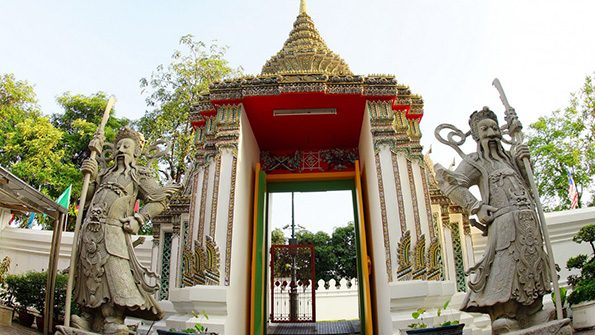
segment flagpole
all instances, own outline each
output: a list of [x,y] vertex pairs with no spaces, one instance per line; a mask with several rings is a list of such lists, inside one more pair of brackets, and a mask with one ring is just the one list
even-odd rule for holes
[[[79,210],[77,214],[73,238],[68,281],[66,294],[64,326],[69,327],[70,325],[70,317],[72,290],[76,269],[76,263],[79,231],[82,222],[89,184],[90,182],[91,175],[90,171],[83,171],[83,181],[79,203]],[[96,157],[101,154],[102,149],[105,138],[104,133],[104,129],[110,115],[110,112],[115,102],[115,98],[110,96],[100,124],[95,132],[93,140],[89,144],[90,154],[89,161],[96,161]]]

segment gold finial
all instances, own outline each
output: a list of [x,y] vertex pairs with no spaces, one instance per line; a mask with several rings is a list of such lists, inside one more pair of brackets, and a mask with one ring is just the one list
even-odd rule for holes
[[307,10],[307,7],[306,0],[300,0],[300,10],[299,14],[306,14]]

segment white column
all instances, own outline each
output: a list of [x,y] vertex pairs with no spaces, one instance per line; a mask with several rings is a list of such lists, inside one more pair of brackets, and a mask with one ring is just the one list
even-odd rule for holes
[[170,264],[169,283],[170,293],[172,288],[178,287],[177,282],[178,277],[177,272],[179,261],[179,255],[180,237],[179,232],[175,232],[172,234],[171,251]]
[[392,154],[388,146],[384,146],[380,149],[379,156],[381,176],[383,183],[387,222],[388,223],[389,247],[391,258],[391,267],[393,271],[393,281],[397,281],[396,271],[398,268],[398,263],[397,246],[401,236],[404,232],[401,231],[400,220],[402,220],[399,213],[399,204],[397,200],[397,192],[393,166],[393,164],[397,163],[392,161]]
[[443,224],[444,250],[446,257],[444,261],[445,269],[445,279],[448,280],[456,281],[456,269],[455,265],[454,254],[451,231],[450,227]]
[[425,235],[426,247],[427,248],[431,242],[430,229],[429,225],[432,223],[428,221],[427,209],[425,202],[425,196],[423,188],[423,183],[422,179],[426,176],[422,176],[420,166],[419,167],[420,161],[412,161],[412,169],[415,186],[416,196],[419,214],[421,232]]
[[224,282],[225,276],[226,252],[224,252],[227,242],[227,234],[228,222],[234,219],[229,217],[230,203],[230,197],[232,184],[233,154],[230,149],[224,149],[221,153],[221,163],[219,181],[219,188],[216,212],[216,219],[215,240],[221,251],[220,256],[221,256],[219,265],[220,281],[222,283]]
[[413,207],[411,202],[407,200],[412,198],[407,171],[407,159],[403,153],[397,153],[397,162],[399,167],[400,175],[400,179],[402,187],[402,193],[404,200],[405,198],[404,204],[405,206],[404,211],[406,219],[407,228],[411,233],[412,239],[412,243],[414,243],[416,239],[415,237],[416,235],[415,220],[413,211]]

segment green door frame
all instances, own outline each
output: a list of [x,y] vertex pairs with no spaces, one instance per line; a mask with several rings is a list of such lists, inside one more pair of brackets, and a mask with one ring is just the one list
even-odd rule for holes
[[362,246],[366,245],[365,240],[362,244],[361,232],[362,226],[360,220],[363,216],[361,202],[361,198],[358,199],[358,188],[361,184],[357,178],[359,173],[359,164],[355,173],[351,172],[322,173],[318,174],[310,174],[313,178],[291,175],[286,178],[281,175],[272,175],[268,177],[257,167],[255,190],[254,225],[252,271],[252,279],[251,334],[258,335],[267,335],[266,325],[269,318],[266,301],[268,282],[268,239],[266,235],[268,231],[268,195],[272,193],[293,192],[314,192],[344,190],[352,191],[352,204],[356,238],[357,266],[359,287],[359,309],[360,323],[363,333],[370,334],[372,329],[370,313],[371,306],[365,301],[369,295],[365,290],[370,290],[368,282],[360,279],[368,275],[367,267],[368,259],[362,259]]

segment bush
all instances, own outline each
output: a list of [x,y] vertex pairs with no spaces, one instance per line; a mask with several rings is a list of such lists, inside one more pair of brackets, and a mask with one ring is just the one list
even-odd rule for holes
[[585,242],[590,243],[593,250],[592,256],[589,256],[582,254],[572,257],[567,261],[567,269],[579,269],[581,274],[577,275],[568,276],[568,283],[572,286],[573,290],[569,296],[568,299],[569,304],[576,304],[587,301],[595,300],[595,248],[594,244],[595,240],[595,224],[583,226],[573,239],[577,243]]
[[[22,310],[29,308],[35,308],[42,316],[45,309],[45,300],[47,277],[47,272],[29,272],[19,275],[8,275],[6,279],[7,291],[16,301],[17,309]],[[62,274],[58,274],[56,280],[56,286],[54,302],[54,315],[57,316],[64,314],[65,305],[66,289],[68,279],[67,275]]]

